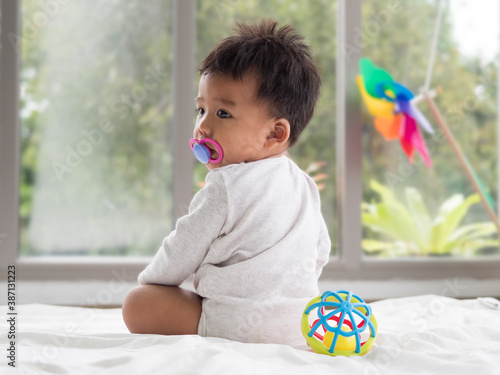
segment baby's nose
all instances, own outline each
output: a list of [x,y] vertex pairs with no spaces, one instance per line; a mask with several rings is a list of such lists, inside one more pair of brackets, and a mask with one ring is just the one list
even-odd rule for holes
[[204,120],[200,122],[198,127],[197,128],[197,133],[203,138],[210,137],[211,132],[211,128],[208,123],[207,120]]
[[207,136],[207,135],[203,130],[198,127],[196,127],[194,132],[193,134],[193,138],[199,139],[206,138]]

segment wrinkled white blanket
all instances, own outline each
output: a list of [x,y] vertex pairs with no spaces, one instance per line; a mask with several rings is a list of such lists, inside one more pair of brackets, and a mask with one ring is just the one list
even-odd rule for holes
[[131,335],[122,321],[120,309],[91,309],[34,304],[17,306],[16,351],[16,369],[10,368],[5,354],[8,343],[7,306],[0,306],[1,319],[0,342],[2,350],[0,373],[37,374],[223,374],[301,374],[426,374],[483,375],[500,373],[500,303],[493,299],[459,300],[432,295],[384,300],[371,304],[380,329],[373,350],[363,357],[332,357],[311,352],[306,347],[294,348],[283,345],[261,344],[245,344],[222,339],[190,336]]

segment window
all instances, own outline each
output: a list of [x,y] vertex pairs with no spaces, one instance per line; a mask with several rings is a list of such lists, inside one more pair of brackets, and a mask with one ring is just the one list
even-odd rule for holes
[[172,83],[172,1],[112,1],[94,4],[87,2],[44,3],[33,0],[24,0],[22,4],[21,72],[20,77],[21,96],[20,117],[21,124],[20,239],[20,256],[149,255],[156,251],[163,236],[173,228],[172,203],[172,112],[173,104]]
[[[415,151],[414,164],[410,164],[397,140],[388,143],[373,125],[374,119],[367,114],[363,119],[363,247],[365,257],[394,258],[440,257],[477,258],[483,256],[498,257],[499,251],[497,228],[492,222],[461,165],[460,160],[432,115],[424,100],[417,105],[434,127],[434,135],[423,131],[432,164],[429,168]],[[490,1],[479,10],[472,1],[454,1],[444,7],[437,41],[435,62],[432,72],[432,88],[440,88],[434,99],[463,153],[484,185],[486,194],[491,196],[491,205],[495,211],[497,192],[498,117],[497,94],[499,9],[497,1]],[[363,2],[362,18],[365,41],[363,56],[371,58],[374,63],[388,71],[394,79],[417,94],[424,85],[433,47],[432,42],[440,2],[410,1],[403,4],[386,0]]]
[[[322,211],[332,239],[332,256],[337,254],[336,238],[338,225],[335,214],[336,196],[336,159],[335,146],[336,138],[335,97],[336,93],[335,68],[335,25],[332,21],[336,15],[336,1],[320,2],[286,0],[279,2],[272,2],[261,0],[252,2],[229,0],[197,0],[197,42],[196,65],[198,67],[211,50],[224,38],[230,35],[235,24],[244,21],[259,21],[265,18],[273,18],[283,24],[292,24],[312,48],[313,56],[321,73],[322,85],[320,95],[314,116],[302,134],[297,144],[289,150],[290,157],[317,182],[322,200]],[[206,166],[196,162],[194,185],[195,191],[200,189],[207,173]],[[196,79],[195,93],[198,88]]]
[[[447,142],[436,143],[432,152],[433,168],[426,168],[416,156],[414,167],[408,164],[397,143],[388,143],[373,129],[373,118],[366,113],[355,85],[360,57],[368,57],[392,74],[393,78],[417,93],[424,81],[438,2],[376,0],[300,1],[179,0],[165,1],[111,1],[90,5],[83,2],[29,1],[17,2],[1,1],[0,70],[0,253],[1,265],[17,262],[24,279],[109,279],[111,269],[121,266],[132,281],[155,253],[162,238],[172,230],[176,218],[184,214],[192,196],[207,173],[203,165],[195,162],[187,143],[195,122],[193,103],[198,81],[197,67],[210,49],[227,34],[237,20],[255,20],[268,17],[292,23],[312,46],[324,82],[315,116],[290,154],[297,164],[316,178],[321,190],[323,209],[332,240],[332,258],[322,277],[339,279],[440,278],[457,276],[491,278],[499,276],[498,246],[494,245],[495,234],[485,228],[484,246],[470,251],[426,256],[362,222],[361,205],[380,202],[376,181],[403,203],[408,190],[421,195],[431,217],[435,217],[438,207],[456,193],[466,197],[474,193]],[[471,0],[448,3],[444,12],[431,87],[443,87],[434,100],[445,114],[459,103],[465,110],[453,134],[494,200],[498,193],[498,32],[498,4],[492,1],[486,8],[495,18],[470,12]],[[470,206],[459,225],[471,225],[490,221],[480,204]],[[432,123],[433,118],[423,102],[418,106]],[[476,36],[470,45],[468,33]],[[425,135],[429,147],[433,138]]]
[[15,37],[18,27],[17,7],[16,2],[1,1],[0,6],[0,113],[0,243],[0,254],[2,269],[9,261],[13,263],[18,254],[17,237],[17,219],[19,207],[17,203],[18,189],[18,173],[16,169],[18,153],[18,135],[16,126],[17,118],[18,87],[16,78],[17,74],[17,62]]
[[[373,129],[373,119],[366,114],[355,83],[359,70],[359,60],[366,56],[390,72],[395,78],[416,91],[422,86],[425,75],[429,43],[432,38],[430,22],[436,19],[439,2],[359,1],[339,1],[337,23],[338,52],[337,65],[337,127],[339,218],[339,239],[340,259],[328,264],[323,274],[326,278],[353,280],[384,279],[398,277],[406,279],[425,279],[459,277],[493,278],[499,276],[497,235],[489,225],[486,241],[492,241],[480,251],[466,251],[467,255],[439,256],[420,256],[410,252],[401,252],[399,243],[365,222],[364,229],[361,217],[361,204],[377,203],[380,198],[373,190],[370,180],[385,184],[384,177],[398,168],[401,152],[396,144],[387,144]],[[478,125],[476,133],[463,132],[460,141],[469,140],[470,135],[481,138],[487,144],[489,165],[472,142],[466,143],[466,154],[494,197],[497,191],[498,134],[495,129],[498,106],[496,96],[498,57],[493,62],[467,63],[462,53],[453,50],[451,31],[452,25],[466,35],[468,26],[450,14],[454,9],[445,9],[442,30],[444,37],[439,38],[438,53],[440,61],[436,63],[433,86],[453,80],[461,80],[462,86],[439,95],[436,101],[440,106],[447,105],[469,89],[468,95],[479,93],[480,100],[475,102],[474,119],[468,119],[469,126]],[[421,166],[394,189],[388,191],[399,198],[400,191],[415,184],[421,191],[433,215],[436,211],[436,203],[455,193],[468,195],[472,192],[461,171],[447,167],[451,153],[443,143],[441,161],[435,155],[435,167],[429,171]],[[477,204],[467,214],[463,224],[476,224],[489,219]],[[482,94],[481,81],[477,79],[478,68],[494,84],[488,99]],[[498,29],[497,5],[490,3],[489,11],[494,17],[488,17],[488,24]],[[490,50],[498,51],[497,34],[489,28],[488,41]],[[454,6],[469,7],[462,14],[472,15],[469,1]],[[451,70],[445,62],[454,52],[454,64]],[[474,40],[484,30],[474,29]],[[367,248],[376,241],[378,248]],[[430,118],[429,111],[422,110]],[[448,174],[452,179],[446,180]]]

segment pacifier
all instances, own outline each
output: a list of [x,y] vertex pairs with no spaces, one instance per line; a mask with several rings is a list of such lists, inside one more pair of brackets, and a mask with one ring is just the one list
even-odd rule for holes
[[[215,141],[209,138],[204,138],[199,140],[192,138],[190,141],[190,145],[193,152],[196,158],[201,162],[205,164],[209,163],[213,163],[215,164],[221,162],[223,158],[223,152],[221,146]],[[212,144],[216,148],[218,153],[218,157],[214,160],[211,156],[212,150],[205,144],[207,143]]]

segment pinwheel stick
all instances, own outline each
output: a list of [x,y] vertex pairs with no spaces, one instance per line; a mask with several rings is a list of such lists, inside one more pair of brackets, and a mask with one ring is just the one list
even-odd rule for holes
[[441,114],[432,97],[425,91],[423,95],[426,102],[430,109],[432,114],[445,136],[459,160],[460,164],[469,180],[480,197],[483,205],[491,219],[496,226],[499,234],[500,232],[500,223],[495,213],[489,203],[486,195],[476,178],[470,165],[467,161],[454,137]]

